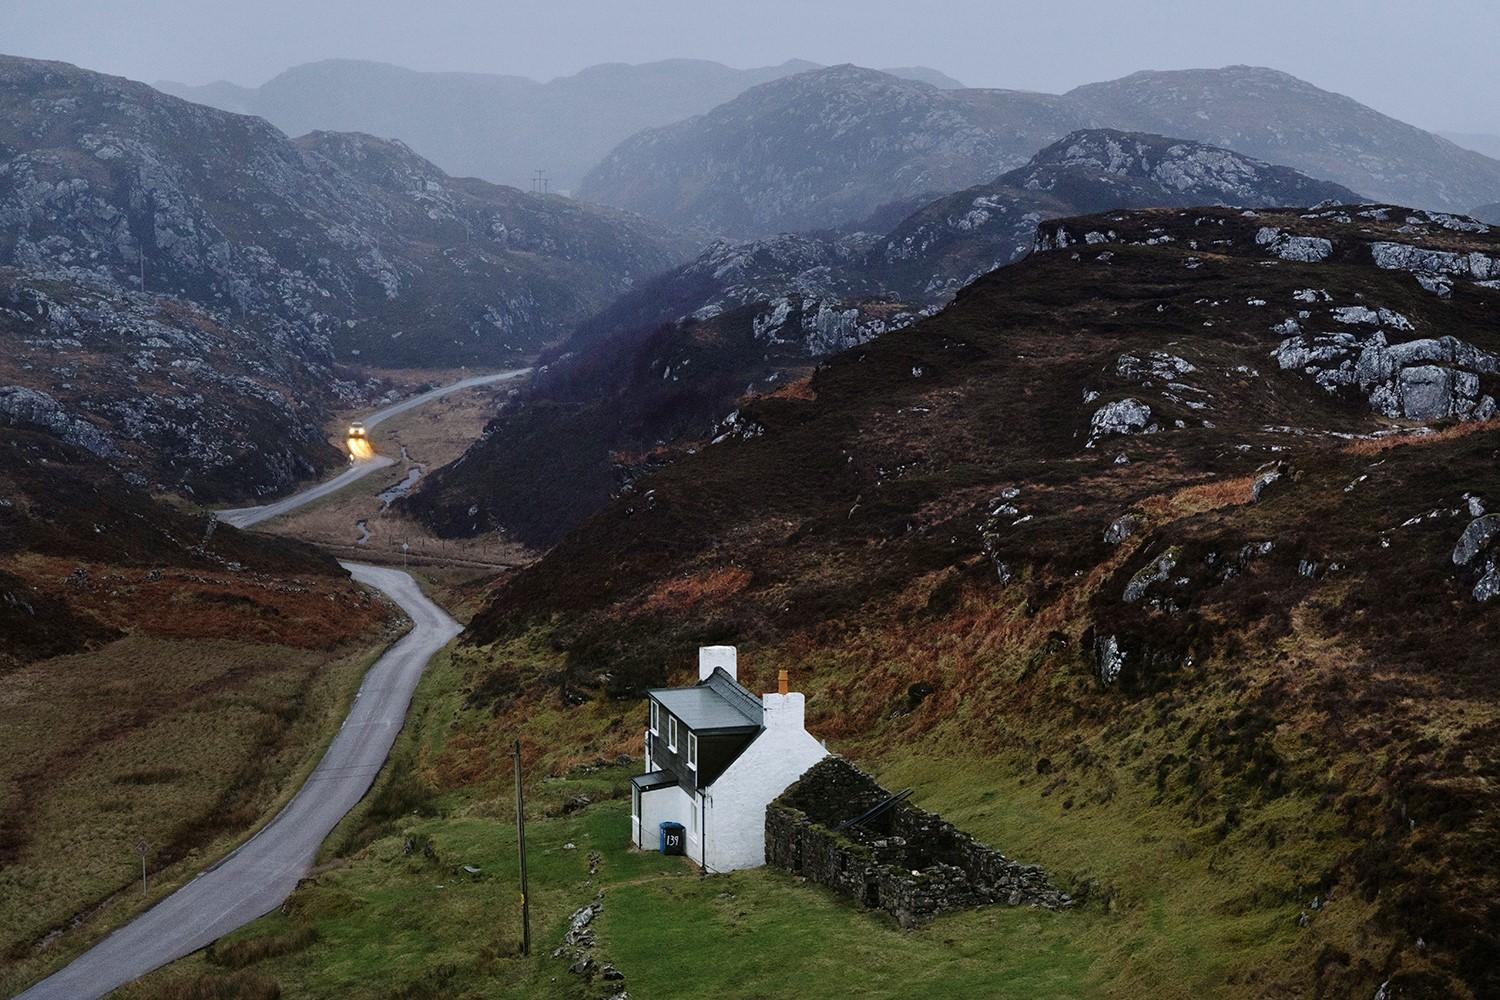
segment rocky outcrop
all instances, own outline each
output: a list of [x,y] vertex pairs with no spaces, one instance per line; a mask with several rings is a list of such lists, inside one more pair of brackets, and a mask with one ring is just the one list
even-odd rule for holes
[[1333,243],[1326,238],[1294,235],[1272,227],[1261,227],[1256,236],[1256,242],[1278,257],[1285,260],[1305,262],[1318,262],[1326,259],[1333,253]]
[[108,458],[117,455],[118,451],[107,435],[85,420],[69,413],[57,400],[45,393],[19,386],[0,386],[0,415],[13,425],[36,427],[52,434],[99,457]]
[[1096,442],[1104,437],[1142,433],[1155,433],[1159,428],[1153,420],[1153,413],[1149,406],[1135,398],[1127,398],[1106,404],[1095,411],[1090,420],[1090,437],[1088,446],[1092,447]]
[[[1384,329],[1366,333],[1297,333],[1284,339],[1273,354],[1282,369],[1304,372],[1329,392],[1353,390],[1364,396],[1372,410],[1388,417],[1427,422],[1449,419],[1488,419],[1497,412],[1494,398],[1481,392],[1481,376],[1500,375],[1500,358],[1452,336],[1389,343]],[[1360,308],[1357,321],[1384,322],[1396,329],[1411,330],[1411,324],[1397,314]],[[1301,329],[1297,321],[1289,319],[1290,329]],[[1389,322],[1399,317],[1399,324]]]
[[1486,602],[1500,595],[1500,514],[1485,514],[1472,520],[1461,536],[1452,553],[1451,560],[1458,571],[1472,583],[1472,596],[1476,601]]
[[911,927],[941,913],[985,904],[1027,905],[1061,910],[1074,904],[1072,898],[1052,885],[1039,867],[1018,864],[936,816],[902,801],[860,824],[847,823],[891,797],[872,777],[842,758],[831,755],[814,766],[767,808],[766,816],[766,863],[829,888],[868,907],[887,910],[903,927]]

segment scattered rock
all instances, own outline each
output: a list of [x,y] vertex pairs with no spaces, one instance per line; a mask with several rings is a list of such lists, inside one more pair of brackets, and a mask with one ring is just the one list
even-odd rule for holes
[[1133,603],[1141,599],[1153,584],[1167,581],[1176,567],[1181,554],[1180,549],[1174,546],[1137,572],[1128,583],[1123,594],[1123,600],[1127,603]]
[[1116,545],[1122,542],[1136,533],[1144,523],[1144,516],[1139,513],[1131,512],[1123,515],[1110,524],[1103,535],[1103,539],[1107,544]]
[[1153,415],[1149,406],[1137,399],[1127,398],[1107,404],[1095,411],[1091,419],[1090,447],[1100,438],[1113,435],[1126,435],[1138,433],[1155,433],[1159,428],[1152,420]]
[[1254,478],[1251,491],[1252,497],[1252,502],[1259,502],[1267,489],[1282,478],[1286,471],[1285,463],[1277,463],[1273,466],[1259,471]]

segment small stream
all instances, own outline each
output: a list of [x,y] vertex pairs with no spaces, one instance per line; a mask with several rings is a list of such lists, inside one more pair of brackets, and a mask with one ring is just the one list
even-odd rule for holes
[[[393,503],[409,492],[424,473],[424,466],[414,464],[409,467],[403,480],[379,494],[379,498],[384,508],[388,508]],[[411,461],[404,446],[401,451],[403,461]]]

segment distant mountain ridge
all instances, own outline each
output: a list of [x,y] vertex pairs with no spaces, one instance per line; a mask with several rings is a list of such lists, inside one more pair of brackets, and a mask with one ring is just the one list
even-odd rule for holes
[[1255,67],[1139,73],[1055,95],[1001,90],[945,90],[846,64],[764,83],[699,117],[639,133],[618,146],[584,179],[579,195],[673,223],[744,239],[779,232],[852,227],[883,206],[980,184],[1022,163],[1040,148],[1079,128],[1105,127],[1193,139],[1327,178],[1374,199],[1460,213],[1500,197],[1500,163],[1279,71]]
[[840,226],[866,216],[888,202],[933,196],[969,186],[1023,163],[1043,145],[1095,121],[1059,97],[1015,91],[952,91],[849,64],[795,75],[756,87],[699,117],[636,134],[610,153],[582,182],[580,197],[740,239],[788,231],[807,231]]
[[[419,71],[377,62],[348,59],[329,59],[292,67],[257,88],[218,81],[201,87],[162,80],[153,85],[166,93],[233,112],[262,116],[292,137],[314,130],[353,131],[400,139],[453,176],[471,176],[528,189],[536,170],[546,170],[552,191],[570,191],[605,153],[634,132],[702,113],[760,83],[818,68],[816,63],[793,59],[779,65],[739,70],[708,60],[674,59],[636,65],[606,63],[545,82],[515,75]],[[908,67],[888,71],[954,89],[963,85],[932,68]]]

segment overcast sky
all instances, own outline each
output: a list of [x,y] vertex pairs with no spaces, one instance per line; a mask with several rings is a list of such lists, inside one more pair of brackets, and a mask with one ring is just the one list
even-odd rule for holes
[[800,57],[823,63],[853,62],[868,66],[929,65],[972,85],[1055,91],[1136,71],[1248,63],[1274,66],[1426,128],[1500,133],[1500,0],[924,0],[269,0],[0,0],[0,52],[57,59],[150,82],[166,78],[194,84],[223,79],[254,86],[292,65],[327,57],[364,57],[421,69],[512,73],[546,80],[603,61],[641,62],[677,56],[707,58],[746,68]]

